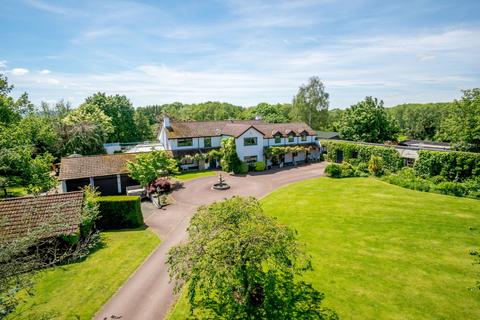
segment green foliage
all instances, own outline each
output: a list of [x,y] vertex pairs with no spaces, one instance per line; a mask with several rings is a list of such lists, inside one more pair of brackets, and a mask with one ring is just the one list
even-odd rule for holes
[[371,173],[376,176],[379,176],[383,174],[383,170],[384,166],[383,162],[383,158],[378,156],[372,155],[368,163],[368,168]]
[[52,164],[54,160],[53,156],[47,152],[37,156],[29,162],[29,166],[23,169],[26,171],[25,175],[29,175],[25,179],[25,184],[28,192],[34,194],[38,194],[44,191],[48,191],[55,187],[58,183],[57,179],[52,175]]
[[459,100],[455,100],[449,109],[441,124],[440,130],[437,134],[437,138],[446,141],[452,142],[455,146],[461,150],[470,151],[480,151],[480,87],[468,90],[463,90],[463,97]]
[[266,169],[266,165],[265,162],[261,161],[257,161],[256,163],[255,161],[255,171],[263,171]]
[[140,227],[144,225],[143,217],[141,209],[140,200],[139,196],[108,196],[104,197],[99,197],[98,200],[100,215],[96,222],[97,227],[102,230],[133,228]]
[[324,309],[321,305],[324,295],[316,290],[309,284],[299,279],[300,275],[311,268],[311,262],[296,239],[296,232],[264,215],[258,202],[253,198],[233,198],[207,206],[200,207],[192,219],[188,232],[188,241],[170,250],[167,262],[171,277],[176,282],[178,291],[181,283],[186,283],[187,293],[191,308],[191,318],[228,319],[336,319],[336,315]]
[[361,163],[368,163],[373,155],[382,157],[385,169],[395,172],[404,166],[404,162],[397,151],[393,147],[385,146],[374,146],[357,143],[340,141],[323,140],[321,142],[322,146],[327,148],[327,160],[333,162],[337,162],[337,156],[341,151],[343,154],[343,160],[352,164],[357,165]]
[[[109,96],[104,93],[99,92],[85,99],[85,104],[97,106],[103,113],[111,119],[112,129],[107,138],[107,142],[129,142],[138,141],[139,137],[139,133],[137,127],[134,116],[135,110],[127,97],[123,95],[115,95]],[[146,134],[147,128],[142,128],[144,134]],[[142,121],[146,120],[137,117],[137,120]],[[147,136],[151,136],[151,132],[150,134]]]
[[226,172],[231,172],[238,173],[240,169],[241,163],[240,159],[239,159],[237,154],[236,149],[235,139],[231,137],[224,139],[222,139],[221,143],[221,147],[222,157],[220,162],[223,170]]
[[294,146],[273,146],[265,148],[265,156],[269,157],[282,155],[290,153],[294,153],[305,152],[307,153],[312,151],[316,149],[312,146],[307,146],[298,145]]
[[426,104],[403,104],[391,108],[387,108],[386,111],[396,122],[400,128],[400,132],[410,138],[414,139],[431,141],[435,140],[441,124],[442,120],[446,115],[452,103],[430,103]]
[[439,175],[450,181],[457,180],[461,181],[473,177],[480,176],[480,153],[456,152],[446,152],[422,150],[419,153],[419,158],[415,163],[414,167],[417,175],[424,177],[431,177]]
[[243,174],[244,174],[248,173],[249,169],[249,165],[245,162],[241,162],[236,173]]
[[169,156],[167,152],[163,150],[158,150],[150,152],[138,154],[133,162],[129,162],[127,166],[129,170],[129,176],[134,179],[140,182],[142,186],[146,186],[159,177],[165,177],[177,174],[179,173],[177,161]]
[[69,155],[73,154],[88,155],[102,154],[106,152],[103,146],[105,139],[103,133],[99,130],[97,125],[89,123],[83,123],[75,125],[69,125],[61,124],[59,130],[63,143],[60,149],[62,155]]
[[343,113],[340,125],[340,131],[342,138],[349,140],[369,142],[383,142],[389,140],[395,140],[399,130],[395,122],[388,115],[383,106],[383,100],[378,101],[377,98],[366,97],[365,100],[353,105]]
[[290,117],[292,106],[291,104],[276,104],[260,103],[253,107],[248,108],[244,110],[242,118],[247,119],[254,119],[257,117],[261,117],[262,121],[269,123],[283,123],[290,122],[291,118]]
[[327,165],[325,169],[325,174],[330,177],[335,178],[340,178],[342,175],[342,169],[341,165],[336,163],[332,163],[332,164]]
[[114,129],[111,118],[104,113],[97,105],[93,104],[85,103],[80,106],[76,109],[69,113],[63,120],[64,123],[71,126],[85,124],[89,124],[96,127],[98,131],[104,142],[106,142],[109,136],[113,133]]
[[315,76],[310,78],[308,84],[301,86],[293,100],[291,116],[292,120],[301,121],[307,123],[311,128],[318,129],[327,126],[329,100],[329,95],[325,90],[325,86],[319,78]]

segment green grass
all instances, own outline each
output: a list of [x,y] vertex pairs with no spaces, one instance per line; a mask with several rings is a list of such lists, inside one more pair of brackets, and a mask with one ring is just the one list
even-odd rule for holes
[[217,171],[208,170],[205,170],[201,171],[197,171],[182,173],[174,177],[180,180],[185,181],[203,177],[213,176],[217,175]]
[[[28,193],[25,187],[18,186],[15,186],[11,187],[7,187],[7,197],[18,197],[27,195]],[[0,190],[0,198],[3,197],[4,197],[4,189]]]
[[[312,256],[314,270],[304,276],[318,289],[326,294],[325,305],[336,310],[342,319],[480,319],[480,292],[469,290],[480,276],[480,267],[474,266],[469,251],[480,247],[480,201],[415,191],[388,184],[373,178],[359,178],[341,179],[319,178],[289,185],[265,197],[262,201],[265,212],[298,231],[299,239],[306,244],[308,253]],[[187,301],[181,301],[173,311],[170,319],[183,319],[181,314],[189,311]]]
[[8,319],[90,319],[100,308],[117,290],[160,242],[159,238],[149,230],[136,230],[101,233],[106,247],[96,251],[80,262],[48,269],[39,273],[35,280],[34,296],[27,298]]

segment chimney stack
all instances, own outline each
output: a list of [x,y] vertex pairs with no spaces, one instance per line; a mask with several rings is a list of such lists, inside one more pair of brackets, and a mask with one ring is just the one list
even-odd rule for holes
[[171,129],[170,119],[168,115],[166,114],[164,114],[163,117],[163,127],[165,127],[167,129]]

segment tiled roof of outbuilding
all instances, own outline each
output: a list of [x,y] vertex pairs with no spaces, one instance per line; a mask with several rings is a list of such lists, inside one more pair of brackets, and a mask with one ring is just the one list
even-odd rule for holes
[[5,199],[0,201],[0,241],[6,241],[18,238],[26,235],[33,231],[41,232],[45,232],[44,237],[64,235],[69,235],[76,232],[79,226],[83,201],[83,191],[73,192],[33,197],[31,196]]
[[136,153],[120,153],[118,154],[112,154],[89,156],[65,157],[61,159],[59,180],[66,180],[101,176],[105,176],[128,173],[127,162],[135,159]]

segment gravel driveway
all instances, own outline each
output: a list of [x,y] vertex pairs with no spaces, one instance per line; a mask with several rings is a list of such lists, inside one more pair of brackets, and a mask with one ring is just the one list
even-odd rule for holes
[[163,209],[157,209],[150,203],[146,202],[142,203],[142,208],[145,218],[145,223],[162,239],[161,243],[135,272],[103,307],[96,315],[94,319],[120,319],[125,320],[140,319],[144,320],[153,319],[163,319],[176,298],[173,294],[173,284],[169,282],[167,267],[165,263],[168,250],[185,239],[190,218],[198,206],[227,198],[235,195],[261,197],[286,184],[315,177],[322,176],[324,172],[325,162],[294,167],[242,176],[234,176],[224,175],[226,182],[231,185],[231,189],[224,191],[212,190],[211,185],[217,181],[218,177],[206,177],[184,182],[183,188],[173,193],[175,203]]

